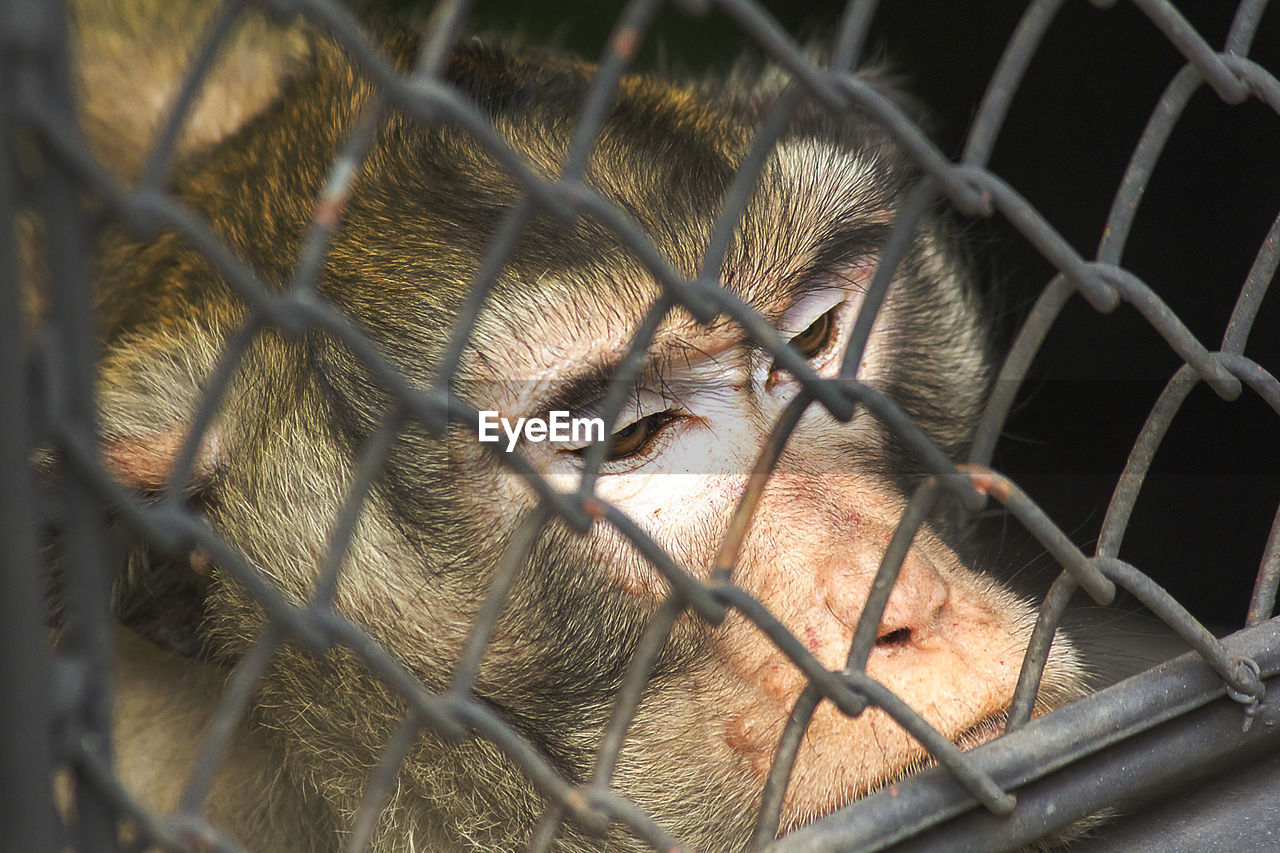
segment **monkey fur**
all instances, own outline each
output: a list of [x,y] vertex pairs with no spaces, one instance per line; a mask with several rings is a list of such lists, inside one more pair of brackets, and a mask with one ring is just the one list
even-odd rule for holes
[[[296,336],[266,324],[251,336],[183,488],[208,525],[292,602],[308,602],[362,453],[397,403],[342,341],[317,328]],[[456,124],[423,122],[391,109],[345,203],[316,287],[415,387],[428,388],[476,272],[523,188],[493,153]],[[411,421],[399,433],[361,511],[334,595],[334,611],[360,625],[431,692],[446,693],[500,557],[538,500],[520,477],[482,451],[472,430],[454,426],[442,441]],[[172,192],[273,288],[286,289],[334,159],[377,88],[322,34],[252,20],[235,39],[184,135]],[[861,114],[836,117],[805,104],[771,156],[729,247],[720,279],[799,346],[813,337],[813,369],[831,376],[895,213],[918,173],[886,133]],[[623,674],[644,629],[669,592],[665,581],[617,530],[600,521],[584,536],[551,522],[520,569],[480,666],[473,693],[573,782],[586,782]],[[683,614],[661,654],[619,759],[612,786],[692,850],[739,850],[749,836],[777,738],[806,679],[749,621],[733,611],[719,627]],[[640,452],[607,459],[596,490],[704,580],[762,441],[797,385],[723,316],[707,327],[678,309],[661,323],[637,394],[663,397],[656,411],[639,408],[617,424],[644,433]],[[734,581],[766,605],[825,666],[840,669],[873,575],[920,468],[898,441],[866,412],[841,425],[814,405],[802,420],[765,490],[735,566]],[[373,770],[407,712],[406,702],[343,646],[320,657],[288,642],[277,650],[203,806],[207,820],[250,850],[341,850]],[[211,376],[252,313],[195,247],[172,230],[143,238],[116,224],[104,230],[94,265],[102,355],[98,387],[104,465],[144,498],[163,491]],[[472,334],[453,388],[477,407],[515,415],[541,412],[550,394],[587,394],[582,377],[615,365],[661,287],[609,227],[589,215],[569,224],[536,214],[504,268]],[[208,554],[159,555],[137,542],[120,582],[121,630],[114,747],[121,779],[144,806],[170,813],[227,675],[267,625],[260,604]],[[680,274],[697,275],[725,194],[778,88],[770,84],[625,75],[596,141],[585,183],[628,215]],[[966,747],[993,736],[1006,709],[1033,620],[1030,605],[964,565],[939,531],[919,533],[885,613],[867,671]],[[879,314],[859,375],[897,403],[944,452],[956,458],[968,443],[992,376],[985,310],[941,221],[926,218]],[[447,739],[425,727],[403,763],[369,842],[372,851],[522,850],[548,806],[536,788],[492,742]],[[80,3],[76,48],[85,126],[99,156],[121,178],[134,179],[192,50],[206,4]],[[536,174],[554,181],[564,166],[594,67],[554,53],[469,41],[454,49],[444,75]],[[929,762],[927,753],[879,709],[850,720],[823,702],[801,749],[782,812],[785,832]],[[1039,701],[1043,711],[1079,695],[1082,677],[1069,644],[1055,643]],[[530,444],[518,450],[559,489],[576,487],[581,454]],[[567,821],[556,842],[563,851],[647,849],[619,824],[601,838]],[[376,41],[399,69],[410,67],[418,39],[386,24]],[[138,75],[156,80],[140,91],[120,84]],[[140,69],[119,58],[144,53]]]

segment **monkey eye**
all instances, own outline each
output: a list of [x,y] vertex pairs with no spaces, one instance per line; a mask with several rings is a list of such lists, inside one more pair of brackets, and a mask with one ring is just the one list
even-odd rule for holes
[[807,359],[812,358],[824,350],[830,342],[835,324],[833,316],[834,308],[820,315],[815,321],[789,341],[789,345]]
[[639,455],[647,449],[665,426],[675,419],[674,415],[666,411],[654,413],[638,419],[616,431],[609,437],[605,459],[609,461],[623,459]]
[[[837,315],[845,303],[840,302],[824,311],[805,328],[788,340],[788,345],[806,359],[812,361],[830,349],[837,335],[838,327]],[[785,373],[775,362],[770,368],[765,379],[765,388],[774,388]]]

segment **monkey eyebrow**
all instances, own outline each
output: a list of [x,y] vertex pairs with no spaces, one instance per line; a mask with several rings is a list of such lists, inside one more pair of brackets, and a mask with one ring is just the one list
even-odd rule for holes
[[760,288],[750,288],[744,295],[771,324],[775,325],[797,300],[821,289],[840,287],[845,280],[844,270],[861,261],[874,260],[892,231],[892,224],[850,218],[849,220],[839,220],[815,243],[809,259],[779,281],[773,294],[767,296],[758,292]]
[[[665,341],[661,332],[654,344],[654,350],[647,354],[640,369],[630,384],[633,396],[648,390],[665,399],[673,399],[680,395],[673,393],[667,378],[672,371],[681,372],[680,367],[694,361],[712,360],[725,351],[744,348],[746,340],[740,336],[722,337],[712,345],[699,346],[682,337],[672,336]],[[621,356],[592,364],[577,373],[555,380],[552,391],[534,400],[532,407],[539,416],[545,416],[552,411],[587,412],[596,407],[618,380],[614,377],[622,360]]]
[[[552,411],[584,412],[600,401],[607,393],[611,385],[616,381],[613,377],[617,370],[619,359],[593,364],[577,375],[557,380],[551,393],[535,401],[534,407],[538,416],[545,416]],[[648,370],[647,359],[646,364],[633,384],[639,384]]]
[[877,253],[892,233],[892,221],[871,221],[854,215],[847,218],[842,218],[817,241],[814,261],[817,266],[828,267],[841,264],[856,258]]

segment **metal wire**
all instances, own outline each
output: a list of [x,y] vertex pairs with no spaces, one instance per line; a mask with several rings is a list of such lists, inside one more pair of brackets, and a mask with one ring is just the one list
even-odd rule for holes
[[[595,833],[617,826],[658,850],[680,849],[680,840],[610,788],[618,758],[664,645],[681,619],[718,623],[732,611],[770,640],[808,679],[777,746],[749,849],[874,851],[898,843],[998,849],[1032,840],[1153,783],[1115,770],[1160,748],[1159,774],[1189,771],[1228,751],[1242,756],[1276,724],[1276,703],[1265,701],[1280,669],[1280,630],[1273,616],[1280,577],[1280,509],[1267,539],[1242,631],[1221,641],[1147,573],[1117,557],[1156,452],[1195,386],[1204,381],[1225,401],[1256,394],[1280,417],[1278,366],[1254,363],[1243,353],[1280,260],[1280,217],[1260,246],[1217,350],[1199,339],[1158,291],[1120,263],[1142,200],[1167,144],[1202,85],[1228,106],[1253,101],[1280,115],[1280,80],[1248,56],[1266,11],[1266,0],[1243,0],[1220,52],[1168,0],[1133,0],[1151,26],[1186,62],[1157,100],[1116,191],[1095,258],[1087,259],[1014,185],[988,168],[1016,95],[1065,4],[1060,0],[1030,2],[991,77],[958,161],[938,148],[905,109],[855,73],[879,4],[850,1],[823,66],[756,1],[680,3],[693,14],[714,6],[795,82],[771,109],[726,193],[700,269],[692,279],[677,270],[632,216],[583,181],[621,80],[661,8],[658,0],[632,0],[621,12],[581,106],[568,156],[553,180],[537,174],[444,73],[450,49],[465,29],[466,0],[439,5],[413,69],[402,74],[379,53],[349,10],[329,0],[277,0],[256,5],[331,33],[378,92],[333,160],[285,289],[272,288],[165,186],[186,117],[249,1],[229,0],[212,19],[135,188],[125,187],[93,158],[75,123],[63,4],[38,0],[2,0],[0,7],[0,305],[0,541],[3,545],[0,676],[7,697],[0,720],[0,850],[116,850],[124,819],[146,840],[175,849],[236,849],[198,816],[220,758],[280,645],[293,641],[319,653],[340,645],[404,698],[405,717],[371,776],[346,844],[355,852],[370,839],[399,767],[423,728],[448,738],[482,737],[523,772],[548,803],[529,849],[552,850],[566,820]],[[568,224],[586,214],[617,238],[662,288],[619,364],[600,414],[612,432],[655,332],[679,308],[703,322],[725,315],[803,386],[765,441],[706,581],[697,578],[629,516],[594,493],[606,446],[591,447],[578,491],[562,494],[516,454],[496,454],[541,500],[506,545],[450,686],[435,694],[358,626],[333,611],[342,565],[373,484],[403,429],[419,425],[438,437],[453,423],[474,428],[478,414],[454,395],[452,385],[480,316],[532,220],[542,214]],[[203,440],[250,346],[268,328],[299,340],[320,331],[338,341],[395,402],[356,463],[311,602],[293,602],[182,502]],[[417,388],[316,287],[360,166],[392,108],[417,121],[464,131],[516,181],[521,194],[495,232],[445,345],[431,389]],[[805,98],[832,112],[860,111],[880,122],[922,175],[897,212],[836,380],[822,380],[763,317],[719,282],[721,267],[766,164]],[[1044,547],[1062,571],[1041,607],[1010,709],[1004,738],[965,754],[865,670],[876,630],[914,537],[946,491],[973,513],[992,497]],[[114,775],[110,750],[110,612],[106,513],[166,552],[199,546],[262,606],[268,625],[229,678],[176,816],[160,819],[134,803]],[[182,236],[242,300],[248,316],[219,359],[159,501],[141,502],[106,472],[97,453],[87,194],[140,233],[165,228]],[[475,694],[481,665],[520,567],[555,521],[579,532],[606,523],[650,561],[670,589],[626,669],[590,778],[577,783]],[[830,671],[763,605],[732,579],[753,513],[794,428],[814,403],[843,421],[864,410],[900,440],[925,471],[884,556],[842,670]],[[940,198],[970,217],[1002,216],[1056,270],[1017,331],[966,461],[949,460],[894,401],[858,380],[857,371],[885,295],[922,219]],[[998,439],[1043,342],[1076,293],[1100,314],[1129,303],[1180,363],[1154,403],[1116,483],[1095,550],[1087,554],[1017,483],[991,467]],[[850,716],[878,707],[927,748],[939,767],[775,841],[786,787],[809,722],[823,700]],[[1054,637],[1077,588],[1105,606],[1125,588],[1193,648],[1183,659],[1035,720],[1030,718]],[[66,465],[54,496],[60,528],[61,633],[53,654],[40,621],[42,572],[28,429],[41,422]],[[43,224],[50,315],[39,329],[22,329],[18,221],[34,215]],[[56,767],[70,767],[76,820],[60,820],[50,780]],[[34,141],[42,166],[34,176],[16,149]],[[37,396],[21,369],[27,363],[47,381]]]

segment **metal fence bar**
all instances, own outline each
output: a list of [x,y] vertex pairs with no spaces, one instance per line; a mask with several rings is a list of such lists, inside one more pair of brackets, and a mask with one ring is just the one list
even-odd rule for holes
[[[0,684],[7,686],[5,700],[0,703],[0,767],[7,781],[46,779],[54,762],[50,662],[42,636],[44,630],[34,507],[29,456],[31,449],[25,375],[23,370],[19,255],[15,230],[19,199],[13,147],[18,118],[13,97],[0,98],[0,544],[0,577],[5,581],[0,600],[0,624],[7,626],[5,640],[0,643]],[[44,853],[55,849],[55,816],[52,790],[47,784],[5,784],[6,794],[0,798],[0,849]],[[0,30],[0,92],[17,92],[21,70],[14,58],[18,48],[36,40],[37,34],[15,26]],[[18,21],[13,0],[0,4],[0,21]]]
[[[71,761],[75,810],[71,833],[82,849],[115,850],[115,806],[94,779],[95,769],[110,771],[111,681],[110,573],[106,570],[105,523],[102,506],[80,480],[87,472],[72,463],[61,472],[55,489],[61,532],[60,583],[66,611],[62,641],[70,666],[65,667],[73,697],[69,703],[68,736],[74,739],[79,754]],[[42,163],[34,197],[41,221],[48,273],[50,322],[41,353],[50,406],[50,419],[54,433],[64,440],[74,432],[94,443],[97,418],[94,397],[95,332],[92,318],[88,256],[90,236],[75,169],[52,152]],[[67,56],[65,7],[61,2],[15,4],[12,14],[33,20],[40,39],[25,46],[30,60],[19,83],[19,104],[41,103],[46,110],[73,124],[74,100]]]

